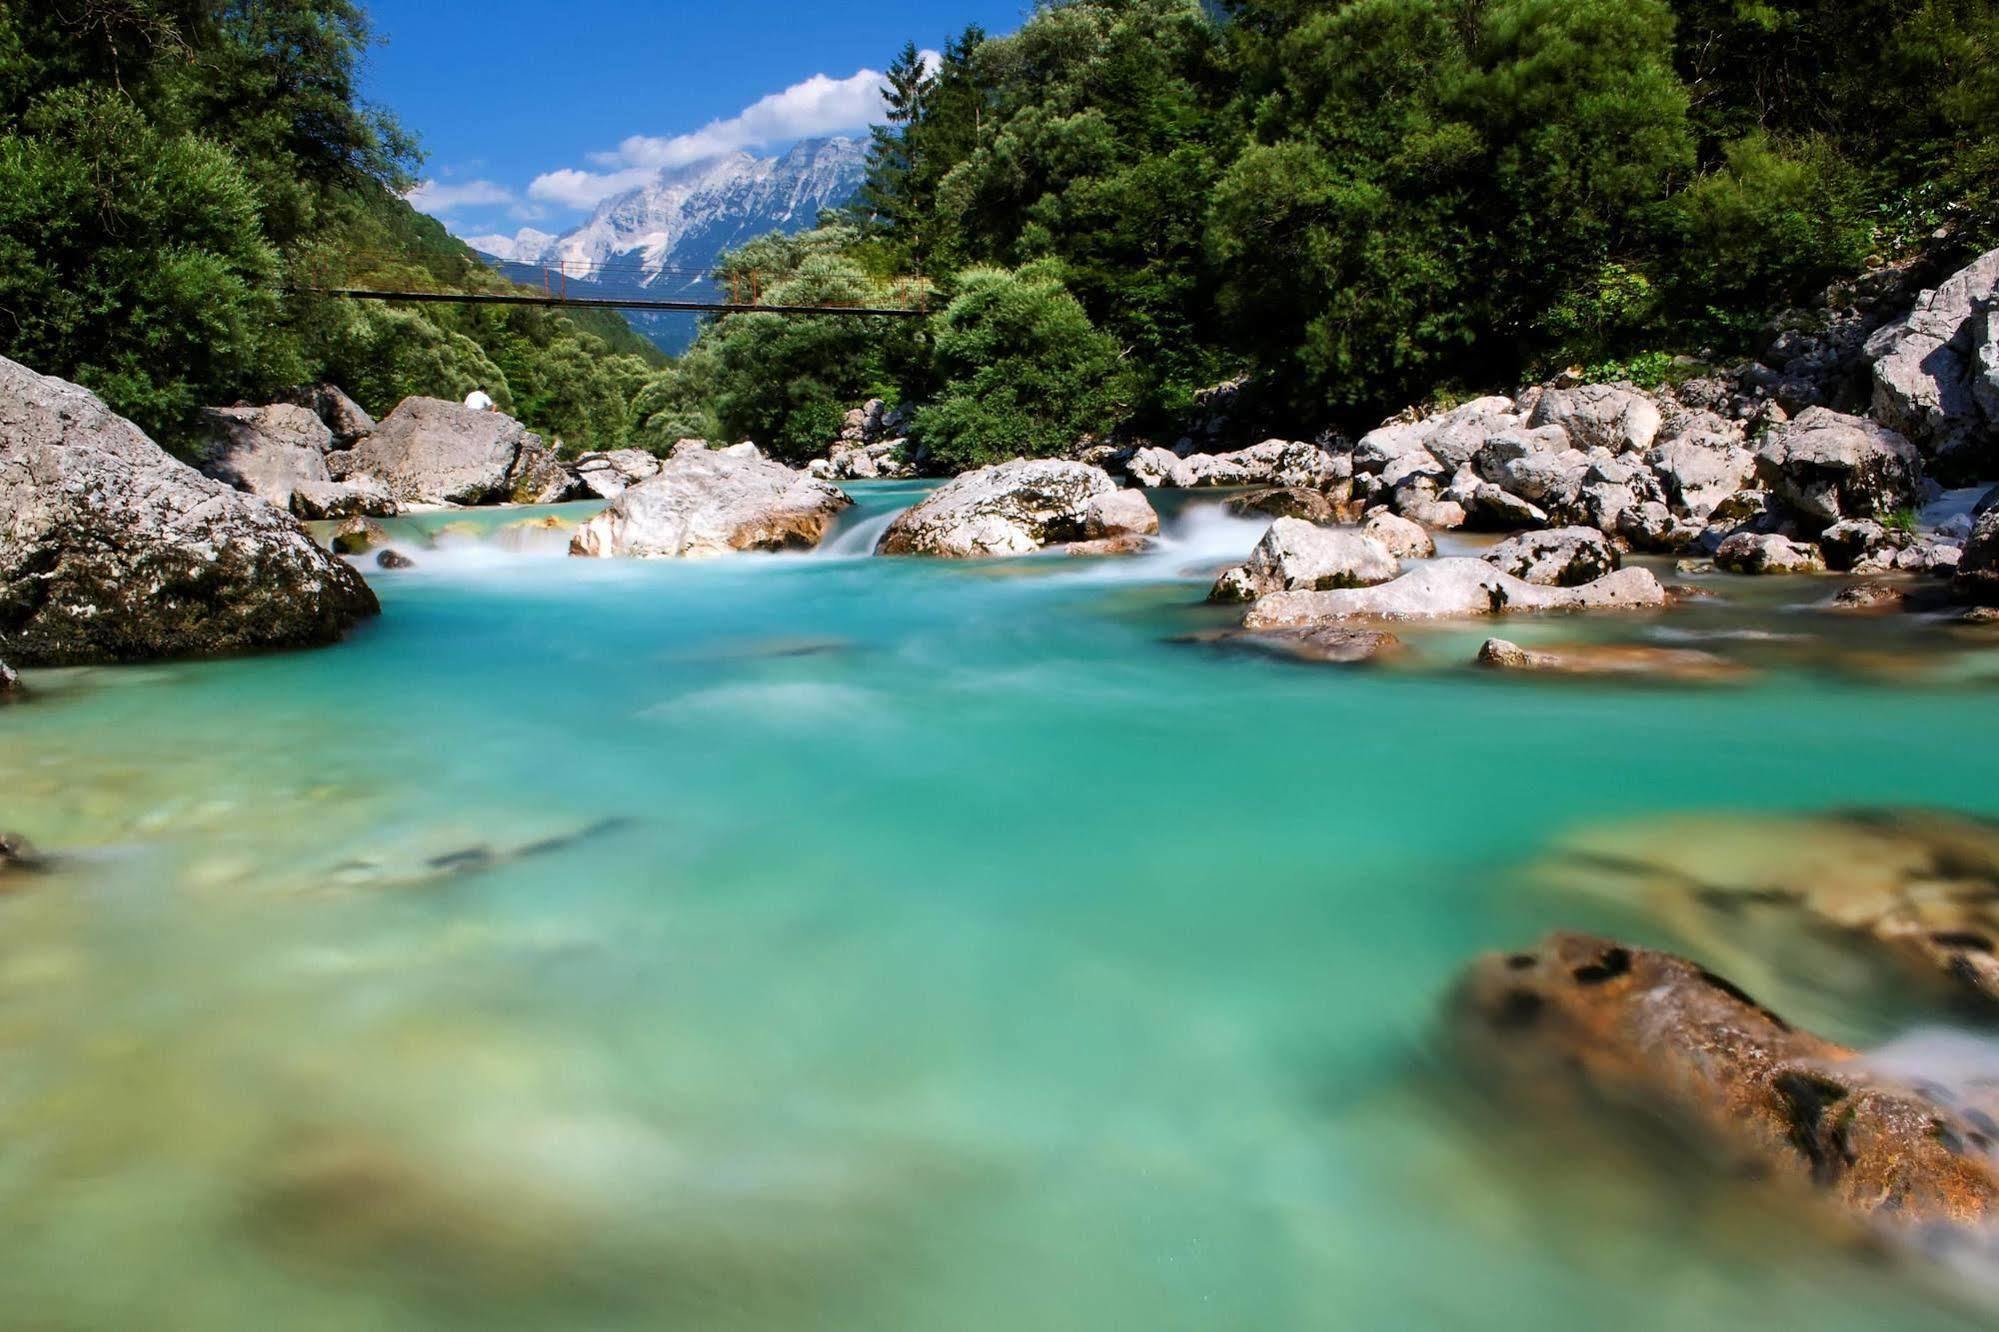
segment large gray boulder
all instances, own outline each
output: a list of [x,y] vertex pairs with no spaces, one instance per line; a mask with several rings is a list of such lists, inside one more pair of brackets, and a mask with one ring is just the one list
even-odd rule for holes
[[1598,529],[1573,527],[1524,534],[1507,540],[1484,554],[1483,559],[1497,569],[1529,583],[1553,587],[1575,587],[1585,585],[1618,570],[1622,559],[1607,537]]
[[1153,488],[1164,486],[1186,489],[1225,487],[1302,487],[1334,491],[1352,479],[1351,461],[1308,443],[1272,439],[1239,451],[1219,455],[1195,454],[1183,459],[1159,449],[1140,450],[1128,466],[1128,473],[1141,485]]
[[1648,451],[1659,436],[1664,418],[1658,403],[1647,393],[1629,384],[1594,384],[1564,389],[1548,389],[1540,393],[1527,423],[1530,430],[1559,425],[1576,447],[1585,451],[1601,448],[1613,454]]
[[1150,536],[1159,531],[1157,514],[1138,491],[1121,490],[1103,469],[1076,462],[1056,460],[1017,460],[964,473],[894,519],[877,545],[877,554],[973,558],[1029,554],[1051,546],[1125,536]]
[[291,516],[175,460],[88,391],[0,357],[0,650],[19,665],[65,665],[219,655],[330,644],[360,619],[379,613],[378,602],[358,573],[319,546]]
[[1794,541],[1780,534],[1745,531],[1728,537],[1716,548],[1713,559],[1716,566],[1728,572],[1747,575],[1789,575],[1822,573],[1826,571],[1825,559],[1815,545]]
[[1999,432],[1999,383],[1992,375],[1999,366],[1999,352],[1993,351],[1993,311],[1999,304],[1999,250],[1985,255],[1932,290],[1921,293],[1909,314],[1880,328],[1868,340],[1864,351],[1874,370],[1874,415],[1936,455],[1982,450]]
[[291,494],[290,508],[293,515],[306,520],[336,520],[353,517],[394,517],[401,508],[382,483],[371,477],[358,476],[346,481],[310,482],[299,484]]
[[1756,472],[1756,455],[1746,447],[1739,429],[1731,433],[1703,432],[1681,436],[1654,447],[1647,460],[1674,513],[1703,523],[1721,503],[1751,484]]
[[1243,619],[1249,629],[1283,628],[1344,621],[1396,621],[1462,618],[1517,613],[1653,609],[1666,607],[1669,599],[1650,571],[1629,567],[1579,588],[1546,588],[1509,576],[1479,559],[1455,558],[1428,561],[1389,583],[1370,588],[1320,592],[1282,592],[1256,601]]
[[1916,503],[1922,470],[1922,456],[1904,436],[1864,418],[1847,416],[1822,407],[1812,407],[1790,423],[1771,429],[1757,455],[1757,471],[1767,486],[1814,530],[1850,519],[1880,517]]
[[701,449],[678,450],[652,478],[628,487],[572,537],[570,554],[584,557],[709,558],[736,552],[814,548],[821,542],[839,513],[852,503],[843,492],[750,450],[739,452]]
[[1382,472],[1396,459],[1411,452],[1425,452],[1452,472],[1470,462],[1492,435],[1522,426],[1512,399],[1486,396],[1422,420],[1393,422],[1363,436],[1353,451],[1354,469],[1370,473]]
[[348,449],[374,430],[376,424],[372,416],[340,388],[330,383],[298,389],[291,394],[290,401],[313,412],[329,430],[337,449]]
[[1377,541],[1398,559],[1429,559],[1437,554],[1435,538],[1422,525],[1385,509],[1377,509],[1367,514],[1360,528],[1361,534]]
[[498,412],[476,411],[444,400],[416,397],[405,400],[362,441],[340,458],[338,480],[364,475],[377,479],[400,503],[430,505],[483,505],[505,503],[551,503],[566,496],[574,481],[539,438],[514,419]]
[[1355,531],[1322,528],[1296,518],[1279,518],[1262,538],[1246,564],[1226,571],[1217,582],[1209,599],[1219,603],[1245,603],[1276,592],[1364,587],[1390,581],[1400,573],[1400,561],[1379,542]]
[[303,406],[281,403],[258,407],[211,408],[202,413],[210,436],[197,459],[202,473],[289,511],[295,490],[306,485],[332,485],[325,456],[334,446],[334,437],[318,416]]

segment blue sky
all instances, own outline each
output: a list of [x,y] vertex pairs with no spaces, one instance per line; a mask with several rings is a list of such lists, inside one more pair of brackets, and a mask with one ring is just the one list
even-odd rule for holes
[[973,21],[998,34],[1017,29],[1032,0],[573,0],[563,5],[543,0],[372,0],[368,7],[381,44],[368,56],[364,85],[369,98],[390,108],[423,140],[426,185],[413,200],[462,235],[513,232],[524,226],[560,232],[584,217],[593,199],[627,185],[660,166],[739,145],[760,154],[804,135],[860,130],[874,106],[874,77],[906,40],[932,50]]

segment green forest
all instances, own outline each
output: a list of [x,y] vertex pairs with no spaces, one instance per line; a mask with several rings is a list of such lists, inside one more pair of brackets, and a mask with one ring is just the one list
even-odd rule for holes
[[64,0],[0,14],[0,352],[86,384],[168,438],[201,406],[331,378],[378,412],[409,392],[457,395],[476,383],[566,447],[667,446],[682,435],[755,439],[794,462],[825,451],[845,410],[872,395],[914,407],[916,440],[942,465],[1066,451],[1083,435],[1172,430],[1202,387],[1241,375],[1298,429],[1369,424],[1404,405],[1583,365],[1604,376],[1672,354],[1737,355],[1773,311],[1812,300],[1829,280],[1924,243],[1970,248],[1999,238],[1999,0],[1081,0],[1043,4],[1013,36],[962,32],[928,65],[913,43],[894,58],[862,196],[813,233],[755,241],[723,264],[759,273],[772,301],[834,300],[879,278],[921,275],[935,291],[928,322],[736,315],[711,323],[688,354],[667,366],[619,322],[517,311],[370,308],[285,294],[318,278],[504,284],[403,201],[417,150],[391,117],[356,100],[354,71],[370,40],[364,13],[346,0]]

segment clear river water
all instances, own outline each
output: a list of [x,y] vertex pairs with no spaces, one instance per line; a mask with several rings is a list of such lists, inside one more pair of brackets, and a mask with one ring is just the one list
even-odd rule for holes
[[[1540,890],[1520,870],[1558,837],[1610,818],[1895,803],[1999,814],[1999,650],[1970,644],[1906,663],[1896,650],[1933,629],[1811,613],[1824,584],[1763,583],[1614,632],[1747,652],[1762,674],[1739,688],[1641,688],[1494,679],[1465,666],[1491,625],[1418,633],[1405,669],[1319,669],[1184,641],[1227,620],[1201,601],[1216,567],[1246,554],[1263,527],[1182,501],[1153,555],[964,565],[867,559],[872,536],[914,488],[879,484],[817,554],[692,564],[574,561],[521,510],[398,522],[417,569],[371,575],[386,613],[332,650],[227,662],[29,674],[37,699],[0,713],[0,826],[29,834],[54,864],[0,891],[0,1318],[7,1328],[1197,1329],[1216,1328],[1953,1328],[1991,1325],[1988,1297],[1639,1154],[1542,1141],[1467,1090],[1441,1036],[1444,995],[1468,959],[1570,925],[1672,944],[1664,929],[1607,901]],[[1897,1036],[1904,1019],[1802,997],[1758,994],[1854,1042]],[[1509,623],[1524,643],[1609,629]]]

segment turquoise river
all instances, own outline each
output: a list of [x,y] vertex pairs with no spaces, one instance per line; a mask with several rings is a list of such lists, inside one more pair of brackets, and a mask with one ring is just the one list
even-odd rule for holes
[[[867,559],[870,538],[913,488],[876,484],[822,552],[693,564],[573,561],[528,512],[428,516],[395,524],[418,567],[371,575],[385,613],[333,650],[207,664],[29,673],[34,700],[0,712],[0,827],[29,835],[53,863],[0,892],[0,1326],[25,1329],[1058,1329],[1979,1327],[1996,1316],[1990,1293],[1869,1251],[1639,1154],[1544,1142],[1468,1090],[1441,1037],[1443,1000],[1466,960],[1570,924],[1672,945],[1660,923],[1535,886],[1520,870],[1557,837],[1600,821],[1680,811],[1782,811],[1892,802],[1999,814],[1999,651],[1959,643],[1907,664],[1921,628],[1812,613],[1823,586],[1765,583],[1616,632],[1739,646],[1760,673],[1738,688],[1641,688],[1499,680],[1466,667],[1485,630],[1414,634],[1415,663],[1399,669],[1320,669],[1185,641],[1226,621],[1202,600],[1212,574],[1262,530],[1181,498],[1160,551],[1124,561],[1043,558],[977,566]],[[1800,989],[1757,995],[1853,1042],[1897,1036],[1903,1021]],[[1513,623],[1522,642],[1581,629]]]

